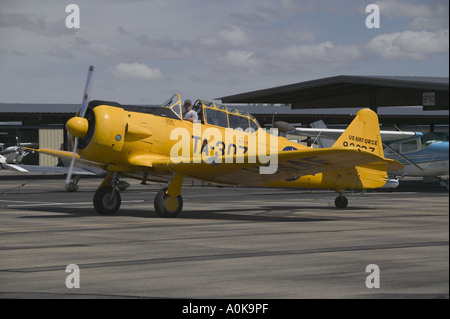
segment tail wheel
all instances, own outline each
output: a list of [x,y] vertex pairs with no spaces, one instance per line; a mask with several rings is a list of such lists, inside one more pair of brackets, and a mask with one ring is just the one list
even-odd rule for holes
[[163,188],[165,189],[160,190],[155,197],[154,202],[154,207],[156,212],[159,217],[168,218],[176,218],[181,214],[183,206],[183,200],[181,194],[175,197],[171,197],[168,195],[166,193],[167,188]]
[[335,206],[340,209],[346,208],[348,205],[348,199],[343,195],[339,195],[335,200]]
[[120,193],[111,186],[105,186],[98,189],[95,193],[93,201],[94,207],[98,214],[103,215],[111,215],[115,214],[118,210],[121,204],[121,198]]

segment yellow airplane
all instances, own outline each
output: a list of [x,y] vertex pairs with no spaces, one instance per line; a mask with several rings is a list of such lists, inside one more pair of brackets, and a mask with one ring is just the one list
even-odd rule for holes
[[[65,124],[73,138],[74,152],[46,149],[40,149],[36,151],[59,157],[72,158],[72,167],[75,160],[104,169],[108,174],[96,191],[93,200],[94,207],[99,214],[110,215],[118,211],[122,200],[116,186],[119,176],[135,178],[145,181],[169,182],[169,186],[159,191],[154,200],[155,212],[161,217],[178,217],[182,211],[183,201],[181,194],[183,182],[190,178],[214,184],[329,189],[335,190],[340,194],[335,201],[337,208],[345,208],[348,202],[344,194],[347,189],[369,189],[382,187],[387,182],[387,171],[401,170],[404,165],[384,157],[377,114],[368,109],[360,110],[352,122],[332,147],[324,149],[313,149],[278,136],[275,132],[264,132],[253,115],[210,102],[196,100],[193,108],[198,115],[198,121],[183,120],[183,109],[180,96],[176,94],[160,107],[150,107],[123,105],[113,102],[93,100],[87,103],[87,83],[81,110]],[[88,83],[93,70],[91,66],[88,77]],[[70,170],[66,182],[70,184]]]

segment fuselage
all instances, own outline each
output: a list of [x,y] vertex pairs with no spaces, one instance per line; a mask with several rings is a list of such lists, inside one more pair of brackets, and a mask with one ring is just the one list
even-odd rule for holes
[[421,149],[410,152],[402,153],[403,156],[393,153],[388,156],[400,162],[405,166],[403,170],[393,173],[389,173],[392,175],[403,176],[401,175],[416,177],[444,176],[449,174],[449,142],[444,142],[440,141],[428,145]]
[[[311,148],[274,135],[262,130],[256,120],[249,114],[202,102],[201,117],[203,123],[193,123],[182,119],[180,102],[164,107],[148,107],[120,105],[114,102],[98,101],[91,101],[85,116],[89,125],[86,135],[79,140],[78,153],[86,160],[102,163],[104,170],[117,171],[124,175],[142,178],[136,171],[148,172],[154,176],[172,178],[171,162],[184,161],[194,163],[205,162],[212,166],[219,165],[218,160],[227,158],[235,161],[244,160],[259,166],[263,163],[269,164],[270,155],[295,150],[311,150]],[[323,188],[339,190],[348,188],[353,189],[376,188],[383,186],[386,181],[386,171],[377,171],[366,179],[360,178],[368,169],[360,166],[347,169],[304,176],[295,176],[275,182],[259,185],[275,187]],[[192,178],[197,178],[214,183],[237,185],[255,185],[253,181],[236,178],[205,177],[204,172],[194,170],[184,174]],[[156,158],[166,159],[164,166],[151,163],[142,166],[142,159],[154,160]]]

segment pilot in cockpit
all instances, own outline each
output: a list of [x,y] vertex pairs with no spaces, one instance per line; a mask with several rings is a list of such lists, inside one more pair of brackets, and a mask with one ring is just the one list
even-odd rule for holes
[[183,119],[186,120],[193,122],[197,121],[198,119],[198,114],[192,108],[192,104],[191,100],[185,100],[184,104],[185,110],[185,115]]

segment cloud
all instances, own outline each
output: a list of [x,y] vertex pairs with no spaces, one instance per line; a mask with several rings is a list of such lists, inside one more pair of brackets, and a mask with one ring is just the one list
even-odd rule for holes
[[308,12],[314,11],[316,4],[317,1],[309,0],[278,0],[280,1],[276,1],[276,2],[284,12],[293,12],[297,13]]
[[161,71],[157,68],[151,68],[145,64],[135,63],[120,63],[113,67],[112,72],[115,77],[121,79],[135,79],[152,80],[156,80],[163,79],[163,75]]
[[311,32],[293,29],[289,29],[284,31],[284,36],[288,41],[293,42],[309,42],[311,43],[315,41],[315,35]]
[[51,23],[46,22],[44,18],[40,17],[35,14],[27,13],[14,13],[6,14],[0,12],[0,27],[5,28],[18,28],[22,30],[29,31],[35,34],[54,37],[57,37],[65,35],[74,34],[78,29],[68,29],[63,21]]
[[217,32],[212,33],[208,35],[199,37],[198,42],[204,48],[221,50],[225,48],[234,47],[242,47],[247,45],[250,41],[250,40],[246,33],[236,26],[232,26],[223,29]]
[[66,59],[74,59],[74,58],[73,54],[69,51],[58,46],[51,46],[51,47],[47,53],[49,55],[55,57]]
[[115,61],[131,61],[135,59],[139,58],[138,54],[125,50],[113,47],[105,43],[101,42],[92,42],[88,40],[77,37],[74,43],[69,49],[83,52],[89,55],[93,55]]
[[254,52],[239,50],[232,50],[227,52],[225,56],[219,58],[218,61],[225,65],[240,69],[245,70],[251,73],[253,73],[263,66],[262,61],[255,57]]
[[182,41],[176,41],[166,36],[155,40],[151,40],[147,35],[141,35],[136,38],[141,45],[150,47],[154,53],[157,58],[170,59],[174,59],[187,58],[192,56],[192,52],[187,44]]
[[244,13],[238,12],[240,13],[232,13],[228,16],[233,20],[239,25],[245,27],[245,28],[258,29],[265,25],[269,23],[269,20],[261,15],[256,13]]
[[436,32],[420,31],[422,32],[409,31],[399,32],[381,35],[375,37],[366,45],[366,49],[370,52],[380,55],[381,57],[390,59],[397,58],[408,58],[416,60],[424,60],[428,54],[439,53],[449,53],[449,30],[441,30]]
[[407,19],[411,20],[408,27],[417,30],[437,30],[449,28],[449,9],[448,4],[441,3],[437,3],[433,7],[433,1],[421,3],[415,3],[411,1],[387,0],[383,0],[375,2],[379,5],[382,18],[385,17],[392,19]]
[[353,61],[361,58],[362,54],[360,50],[357,46],[345,46],[335,45],[331,40],[317,44],[295,45],[283,48],[275,52],[275,56],[283,60],[294,62],[306,63],[317,62],[340,62]]
[[122,26],[118,26],[116,29],[120,34],[129,36],[133,35],[130,32],[126,31],[124,27]]

